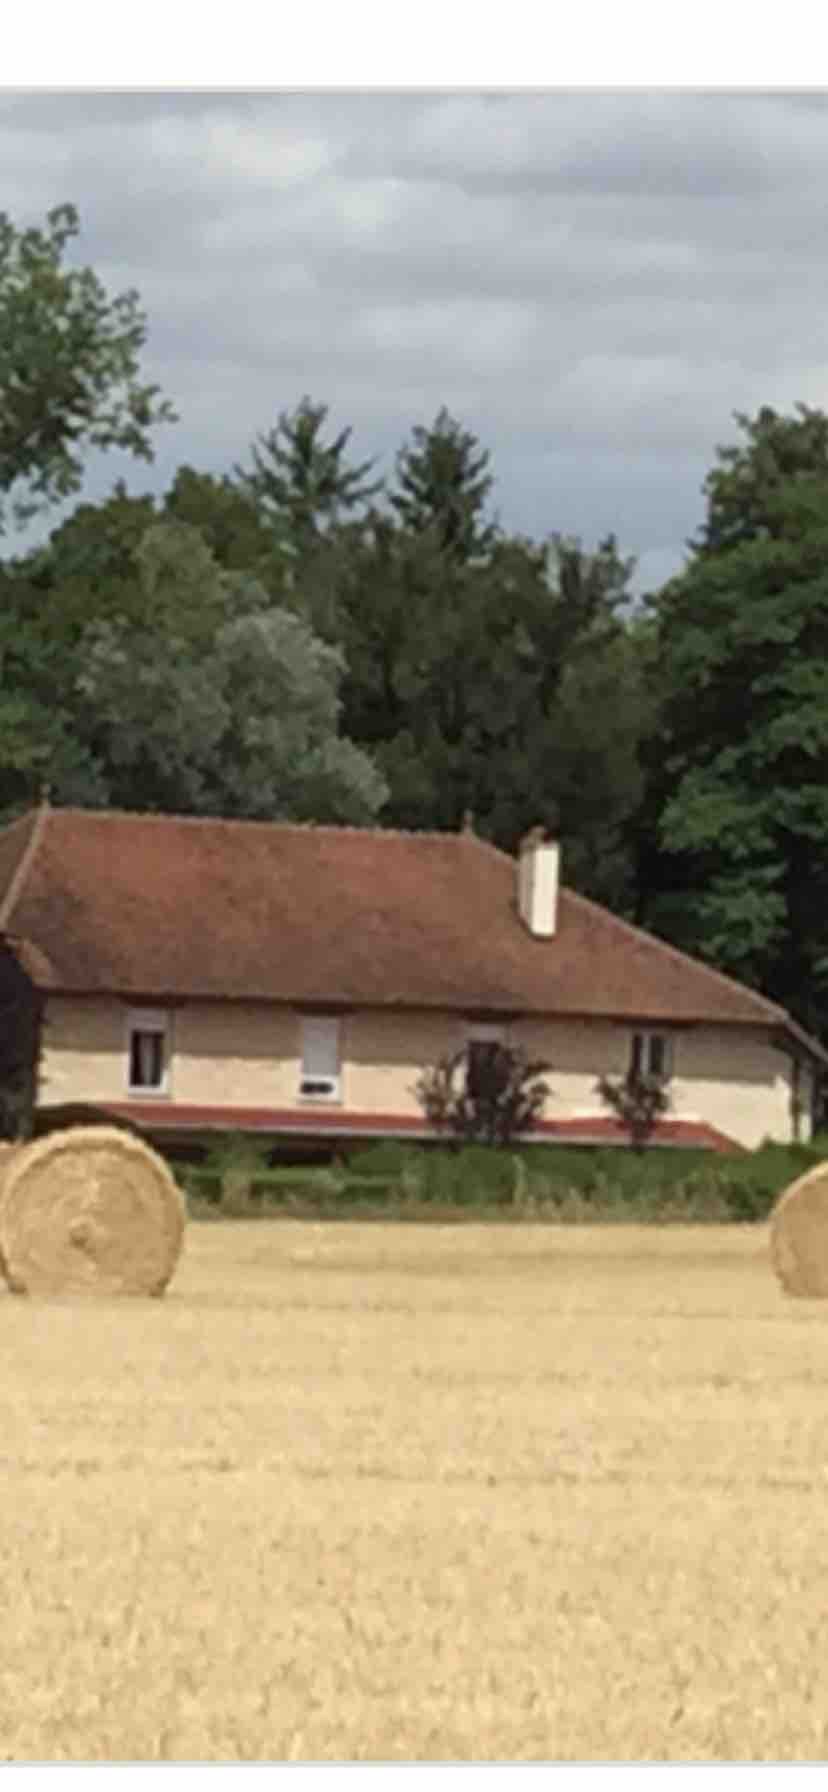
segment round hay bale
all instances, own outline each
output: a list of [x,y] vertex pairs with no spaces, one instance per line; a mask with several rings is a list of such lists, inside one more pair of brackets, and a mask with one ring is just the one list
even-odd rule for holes
[[54,1133],[20,1151],[5,1172],[0,1210],[0,1265],[13,1292],[35,1294],[127,1294],[157,1296],[163,1293],[175,1269],[183,1241],[185,1210],[181,1194],[162,1159],[140,1140],[114,1127],[93,1126]]
[[792,1183],[777,1200],[770,1217],[770,1249],[773,1268],[784,1290],[790,1295],[806,1298],[828,1298],[828,1162],[811,1170]]
[[15,1156],[22,1148],[20,1144],[8,1141],[0,1141],[0,1203],[2,1203],[6,1174]]

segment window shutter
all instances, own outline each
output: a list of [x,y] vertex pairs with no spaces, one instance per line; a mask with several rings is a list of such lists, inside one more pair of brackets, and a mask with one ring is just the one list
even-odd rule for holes
[[307,1017],[304,1023],[303,1052],[303,1075],[309,1078],[336,1078],[339,1068],[339,1057],[338,1040],[339,1026],[337,1018]]
[[340,1069],[339,1038],[339,1022],[337,1017],[308,1016],[303,1021],[303,1048],[301,1082],[301,1094],[321,1097],[337,1095]]

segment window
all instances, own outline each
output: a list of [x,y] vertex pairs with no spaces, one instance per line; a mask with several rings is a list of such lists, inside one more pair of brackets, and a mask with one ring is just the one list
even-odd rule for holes
[[466,1084],[469,1095],[477,1099],[490,1091],[492,1072],[497,1062],[499,1051],[503,1043],[502,1034],[499,1027],[482,1024],[472,1027],[467,1043],[467,1069]]
[[168,1017],[159,1010],[134,1010],[129,1014],[127,1031],[128,1087],[131,1093],[166,1093],[168,1086],[169,1052],[168,1039]]
[[631,1045],[630,1070],[631,1074],[657,1078],[666,1083],[672,1077],[672,1040],[666,1033],[643,1031],[633,1033]]
[[473,1040],[468,1043],[467,1052],[467,1088],[469,1095],[475,1098],[482,1096],[490,1090],[493,1074],[501,1047],[498,1041]]
[[302,1062],[300,1085],[300,1094],[302,1098],[324,1100],[338,1100],[340,1091],[339,1024],[338,1017],[305,1016],[303,1021]]

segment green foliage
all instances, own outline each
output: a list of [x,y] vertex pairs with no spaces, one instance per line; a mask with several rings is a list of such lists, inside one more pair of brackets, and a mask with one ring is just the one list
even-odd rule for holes
[[437,1131],[467,1143],[474,1141],[488,1146],[509,1144],[515,1137],[530,1130],[541,1112],[550,1090],[542,1078],[550,1065],[530,1059],[522,1049],[493,1042],[473,1044],[445,1057],[421,1076],[414,1091],[427,1119]]
[[187,524],[198,532],[222,572],[239,574],[256,579],[272,598],[282,600],[286,591],[285,565],[272,531],[253,498],[226,476],[219,478],[182,465],[178,470],[163,500],[163,515],[171,521]]
[[386,798],[386,784],[367,753],[339,732],[340,703],[338,689],[343,667],[341,652],[319,640],[303,620],[287,611],[274,608],[226,624],[217,634],[207,664],[225,706],[227,723],[212,752],[208,806],[241,816],[273,816],[329,822],[371,823]]
[[84,449],[119,449],[149,461],[152,457],[150,430],[161,422],[174,420],[174,412],[155,385],[141,383],[137,372],[146,334],[145,320],[134,290],[110,298],[92,268],[68,268],[63,265],[68,248],[80,229],[76,208],[64,204],[49,212],[45,228],[18,229],[8,214],[0,212],[0,494],[11,500],[12,514],[21,521],[81,488]]
[[814,1032],[825,1029],[828,994],[828,452],[828,417],[802,410],[791,420],[763,411],[753,423],[740,419],[748,445],[720,453],[721,466],[709,479],[708,533],[685,573],[666,588],[656,604],[661,711],[652,787],[662,851],[650,863],[650,890],[643,918],[685,946],[776,998]]
[[703,485],[707,501],[706,521],[696,548],[699,552],[712,553],[773,535],[773,507],[782,487],[794,480],[828,479],[828,417],[821,411],[798,403],[792,416],[781,416],[770,406],[762,406],[754,419],[741,412],[734,415],[744,440],[717,448],[717,463]]
[[365,504],[381,490],[381,482],[367,479],[375,464],[371,460],[350,467],[345,456],[352,429],[347,428],[327,442],[322,435],[328,416],[328,406],[314,403],[306,395],[292,413],[280,412],[276,427],[259,435],[251,448],[253,467],[246,471],[239,466],[235,470],[240,490],[267,524],[285,554],[294,557],[329,528]]
[[361,823],[372,821],[387,794],[384,782],[367,754],[340,733],[341,651],[319,640],[300,616],[273,603],[256,581],[221,570],[201,534],[187,522],[155,521],[128,550],[122,535],[118,610],[109,591],[84,622],[82,610],[31,615],[34,604],[28,579],[11,576],[7,587],[23,613],[0,618],[0,743],[4,748],[0,792],[8,808],[36,799],[42,782],[50,783],[54,801],[150,810]]
[[377,489],[369,464],[348,462],[349,430],[328,435],[327,407],[305,400],[258,441],[251,470],[230,480],[182,466],[163,500],[129,496],[120,484],[102,504],[81,504],[39,550],[1,568],[0,810],[19,811],[48,783],[57,802],[364,822],[454,830],[470,810],[479,834],[512,851],[529,826],[542,822],[566,836],[567,881],[624,913],[635,910],[633,829],[642,802],[640,742],[648,714],[638,637],[622,617],[631,567],[609,536],[593,553],[562,532],[539,544],[502,533],[484,513],[492,482],[487,451],[444,409],[430,429],[416,429],[398,457],[396,486],[385,509],[367,508]]
[[529,1185],[541,1214],[548,1203],[567,1219],[606,1219],[660,1223],[665,1221],[742,1223],[765,1220],[779,1195],[796,1178],[821,1161],[826,1154],[819,1146],[787,1146],[768,1144],[753,1152],[727,1154],[652,1146],[643,1156],[621,1147],[594,1150],[536,1149],[528,1161]]
[[481,563],[462,562],[442,551],[433,530],[417,535],[376,514],[344,544],[338,601],[346,666],[342,689],[344,730],[374,754],[391,791],[383,820],[408,828],[457,828],[469,810],[481,835],[512,851],[529,826],[542,822],[566,835],[567,882],[629,913],[634,904],[632,851],[627,835],[642,798],[638,746],[649,710],[639,643],[617,615],[631,570],[610,540],[591,555],[577,543],[560,539],[545,546],[501,537]]
[[515,1157],[508,1151],[494,1149],[484,1144],[468,1144],[460,1151],[433,1150],[423,1153],[420,1199],[449,1207],[501,1206],[513,1203],[515,1189]]
[[263,1141],[255,1134],[238,1131],[218,1134],[210,1143],[204,1155],[202,1167],[205,1173],[222,1176],[228,1173],[236,1172],[254,1175],[266,1167],[270,1149],[269,1142]]
[[401,448],[396,461],[396,485],[389,500],[405,530],[415,535],[430,535],[438,549],[450,559],[462,561],[487,553],[495,541],[496,529],[483,521],[484,508],[494,482],[489,469],[489,453],[443,406],[430,428],[415,426],[410,441]]
[[767,1144],[752,1153],[716,1154],[710,1151],[653,1146],[642,1156],[623,1146],[604,1148],[527,1145],[511,1151],[476,1145],[453,1150],[430,1145],[383,1141],[353,1153],[346,1164],[322,1168],[254,1168],[243,1186],[240,1180],[224,1193],[217,1169],[175,1168],[196,1217],[259,1217],[281,1213],[318,1218],[371,1217],[421,1220],[468,1217],[559,1223],[757,1223],[766,1220],[777,1198],[792,1181],[828,1157],[828,1139],[803,1146]]
[[347,1174],[365,1180],[375,1177],[388,1181],[401,1180],[413,1164],[416,1168],[423,1154],[420,1148],[394,1139],[382,1139],[350,1152],[347,1161]]
[[21,627],[13,612],[0,613],[0,811],[14,815],[37,801],[45,784],[63,801],[96,807],[107,799],[107,787],[94,752],[79,735],[75,722],[74,706],[67,690],[75,665],[58,639],[52,638],[48,627],[36,622]]

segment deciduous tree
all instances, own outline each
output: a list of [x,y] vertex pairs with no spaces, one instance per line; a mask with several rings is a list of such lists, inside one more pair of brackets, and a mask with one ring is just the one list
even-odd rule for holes
[[118,449],[147,460],[152,460],[151,430],[161,422],[174,420],[174,411],[155,385],[141,381],[138,364],[146,336],[146,321],[136,292],[129,290],[110,298],[93,268],[64,266],[67,252],[80,227],[74,206],[62,205],[49,212],[45,227],[18,228],[7,213],[0,214],[0,504],[0,526],[10,511],[20,521],[81,489],[85,451]]
[[[656,602],[656,620],[663,699],[656,777],[661,851],[652,862],[647,918],[681,943],[777,998],[816,1031],[828,1027],[828,480],[824,464],[828,420],[810,412],[782,421],[763,411],[753,425],[742,422],[748,445],[723,462],[728,472],[709,481],[709,538]],[[768,473],[769,438],[785,450]],[[738,492],[746,493],[740,524]]]

